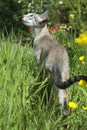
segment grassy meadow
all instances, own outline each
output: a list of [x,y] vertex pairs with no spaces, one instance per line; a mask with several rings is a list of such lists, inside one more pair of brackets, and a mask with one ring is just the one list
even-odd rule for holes
[[[73,101],[77,104],[77,108],[75,109],[69,108],[69,112],[66,118],[64,118],[59,106],[57,97],[58,95],[56,90],[52,89],[51,90],[50,98],[48,101],[47,87],[51,85],[49,75],[46,74],[44,69],[43,71],[42,68],[44,67],[38,68],[34,55],[34,51],[31,45],[32,44],[26,44],[25,46],[21,46],[21,41],[20,39],[18,44],[16,44],[16,40],[18,37],[13,38],[13,36],[10,36],[6,38],[2,35],[0,39],[0,130],[65,130],[64,125],[68,126],[67,130],[87,130],[87,108],[83,109],[83,107],[87,107],[87,87],[81,86],[77,83],[76,83],[69,88],[69,101]],[[70,36],[66,34],[57,34],[56,37],[66,48],[69,54],[70,60],[70,74],[71,76],[76,75],[87,75],[87,46],[80,46],[74,42],[73,38]],[[78,57],[83,56],[85,57],[84,62],[81,62]],[[44,97],[46,97],[46,105],[44,102]]]

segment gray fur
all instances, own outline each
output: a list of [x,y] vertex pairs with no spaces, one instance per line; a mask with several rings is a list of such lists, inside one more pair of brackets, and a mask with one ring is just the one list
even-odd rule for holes
[[[48,18],[48,13],[47,11],[42,14],[29,13],[23,17],[23,23],[28,26],[31,26],[33,31],[34,38],[34,42],[33,44],[35,52],[35,56],[38,64],[42,64],[40,63],[44,62],[45,68],[50,71],[51,74],[53,78],[55,84],[59,89],[59,101],[61,105],[65,108],[68,101],[68,90],[65,88],[68,88],[70,85],[71,84],[77,81],[78,81],[76,76],[73,80],[70,78],[69,80],[69,59],[68,54],[65,48],[60,44],[58,42],[49,32],[47,26],[45,22]],[[66,111],[64,108],[64,113],[66,113]],[[74,81],[71,83],[70,81]]]

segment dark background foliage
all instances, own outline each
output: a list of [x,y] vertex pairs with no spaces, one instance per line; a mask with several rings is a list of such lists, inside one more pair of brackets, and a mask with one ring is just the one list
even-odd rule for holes
[[86,23],[87,19],[87,1],[83,0],[68,0],[48,0],[50,1],[42,0],[23,0],[0,0],[0,32],[4,29],[5,29],[9,32],[10,32],[12,28],[16,31],[14,32],[23,32],[25,30],[26,32],[27,28],[22,24],[22,17],[25,13],[30,12],[36,12],[41,13],[46,10],[49,10],[49,20],[48,24],[49,26],[53,26],[57,23],[65,23],[69,26],[71,26],[75,31],[75,29],[79,30],[83,29],[87,29]]
[[20,0],[18,3],[18,0],[6,0],[8,1],[4,0],[1,0],[0,3],[0,17],[1,15],[0,20],[0,31],[3,31],[1,30],[6,29],[8,32],[11,31],[12,28],[14,28],[16,32],[21,30],[21,28],[22,30],[24,26],[22,24],[22,19],[23,13],[24,15],[27,9],[27,2],[24,1],[20,3]]

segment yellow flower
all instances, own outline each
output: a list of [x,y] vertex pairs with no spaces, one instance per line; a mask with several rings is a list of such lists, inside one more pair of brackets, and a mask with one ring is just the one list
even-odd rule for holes
[[80,34],[80,37],[82,37],[86,36],[87,38],[87,32],[83,32],[85,33]]
[[83,61],[80,63],[85,64],[85,62]]
[[80,61],[84,61],[85,57],[84,56],[80,56],[79,59]]
[[79,82],[79,85],[82,86],[87,86],[87,82],[86,81],[81,79]]
[[79,44],[80,45],[86,45],[87,43],[87,32],[85,32],[81,34],[80,37],[75,39],[75,42]]
[[87,110],[87,106],[86,106],[82,108],[84,109],[82,110]]
[[81,39],[82,41],[81,40],[82,44],[83,45],[87,44],[87,36],[83,35],[85,36],[81,37]]
[[81,42],[81,38],[77,38],[76,37],[75,42],[81,45],[82,41]]
[[79,59],[83,65],[84,63],[85,65],[84,59],[85,61],[85,57],[84,56],[80,56]]
[[77,108],[77,104],[74,102],[70,102],[69,101],[68,106],[73,109]]

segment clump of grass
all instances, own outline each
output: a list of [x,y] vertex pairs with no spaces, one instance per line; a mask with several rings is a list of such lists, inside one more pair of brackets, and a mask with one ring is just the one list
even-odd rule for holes
[[[29,45],[25,45],[24,47],[19,44],[15,44],[15,40],[12,38],[5,39],[4,36],[0,39],[0,129],[3,130],[54,130],[52,129],[58,130],[62,130],[64,129],[63,125],[68,125],[68,129],[72,130],[77,129],[81,130],[83,129],[85,130],[87,127],[86,118],[87,120],[87,112],[82,108],[87,106],[87,88],[85,87],[80,87],[77,83],[70,88],[69,91],[69,101],[73,101],[77,104],[77,108],[75,109],[70,109],[68,116],[65,119],[59,110],[61,109],[58,105],[57,92],[52,93],[54,92],[53,88],[51,91],[50,100],[48,100],[47,87],[47,86],[51,86],[49,78],[49,75],[46,74],[44,70],[38,68],[35,60],[33,48]],[[80,64],[79,57],[83,52],[84,50],[74,43],[72,39],[68,39],[68,41],[66,45],[65,45],[67,48],[69,52],[70,58],[70,75],[85,74],[86,76],[87,72],[85,70],[87,64]],[[46,97],[47,104],[44,103],[44,97]],[[69,51],[70,47],[71,51]],[[79,70],[78,68],[79,65]]]

